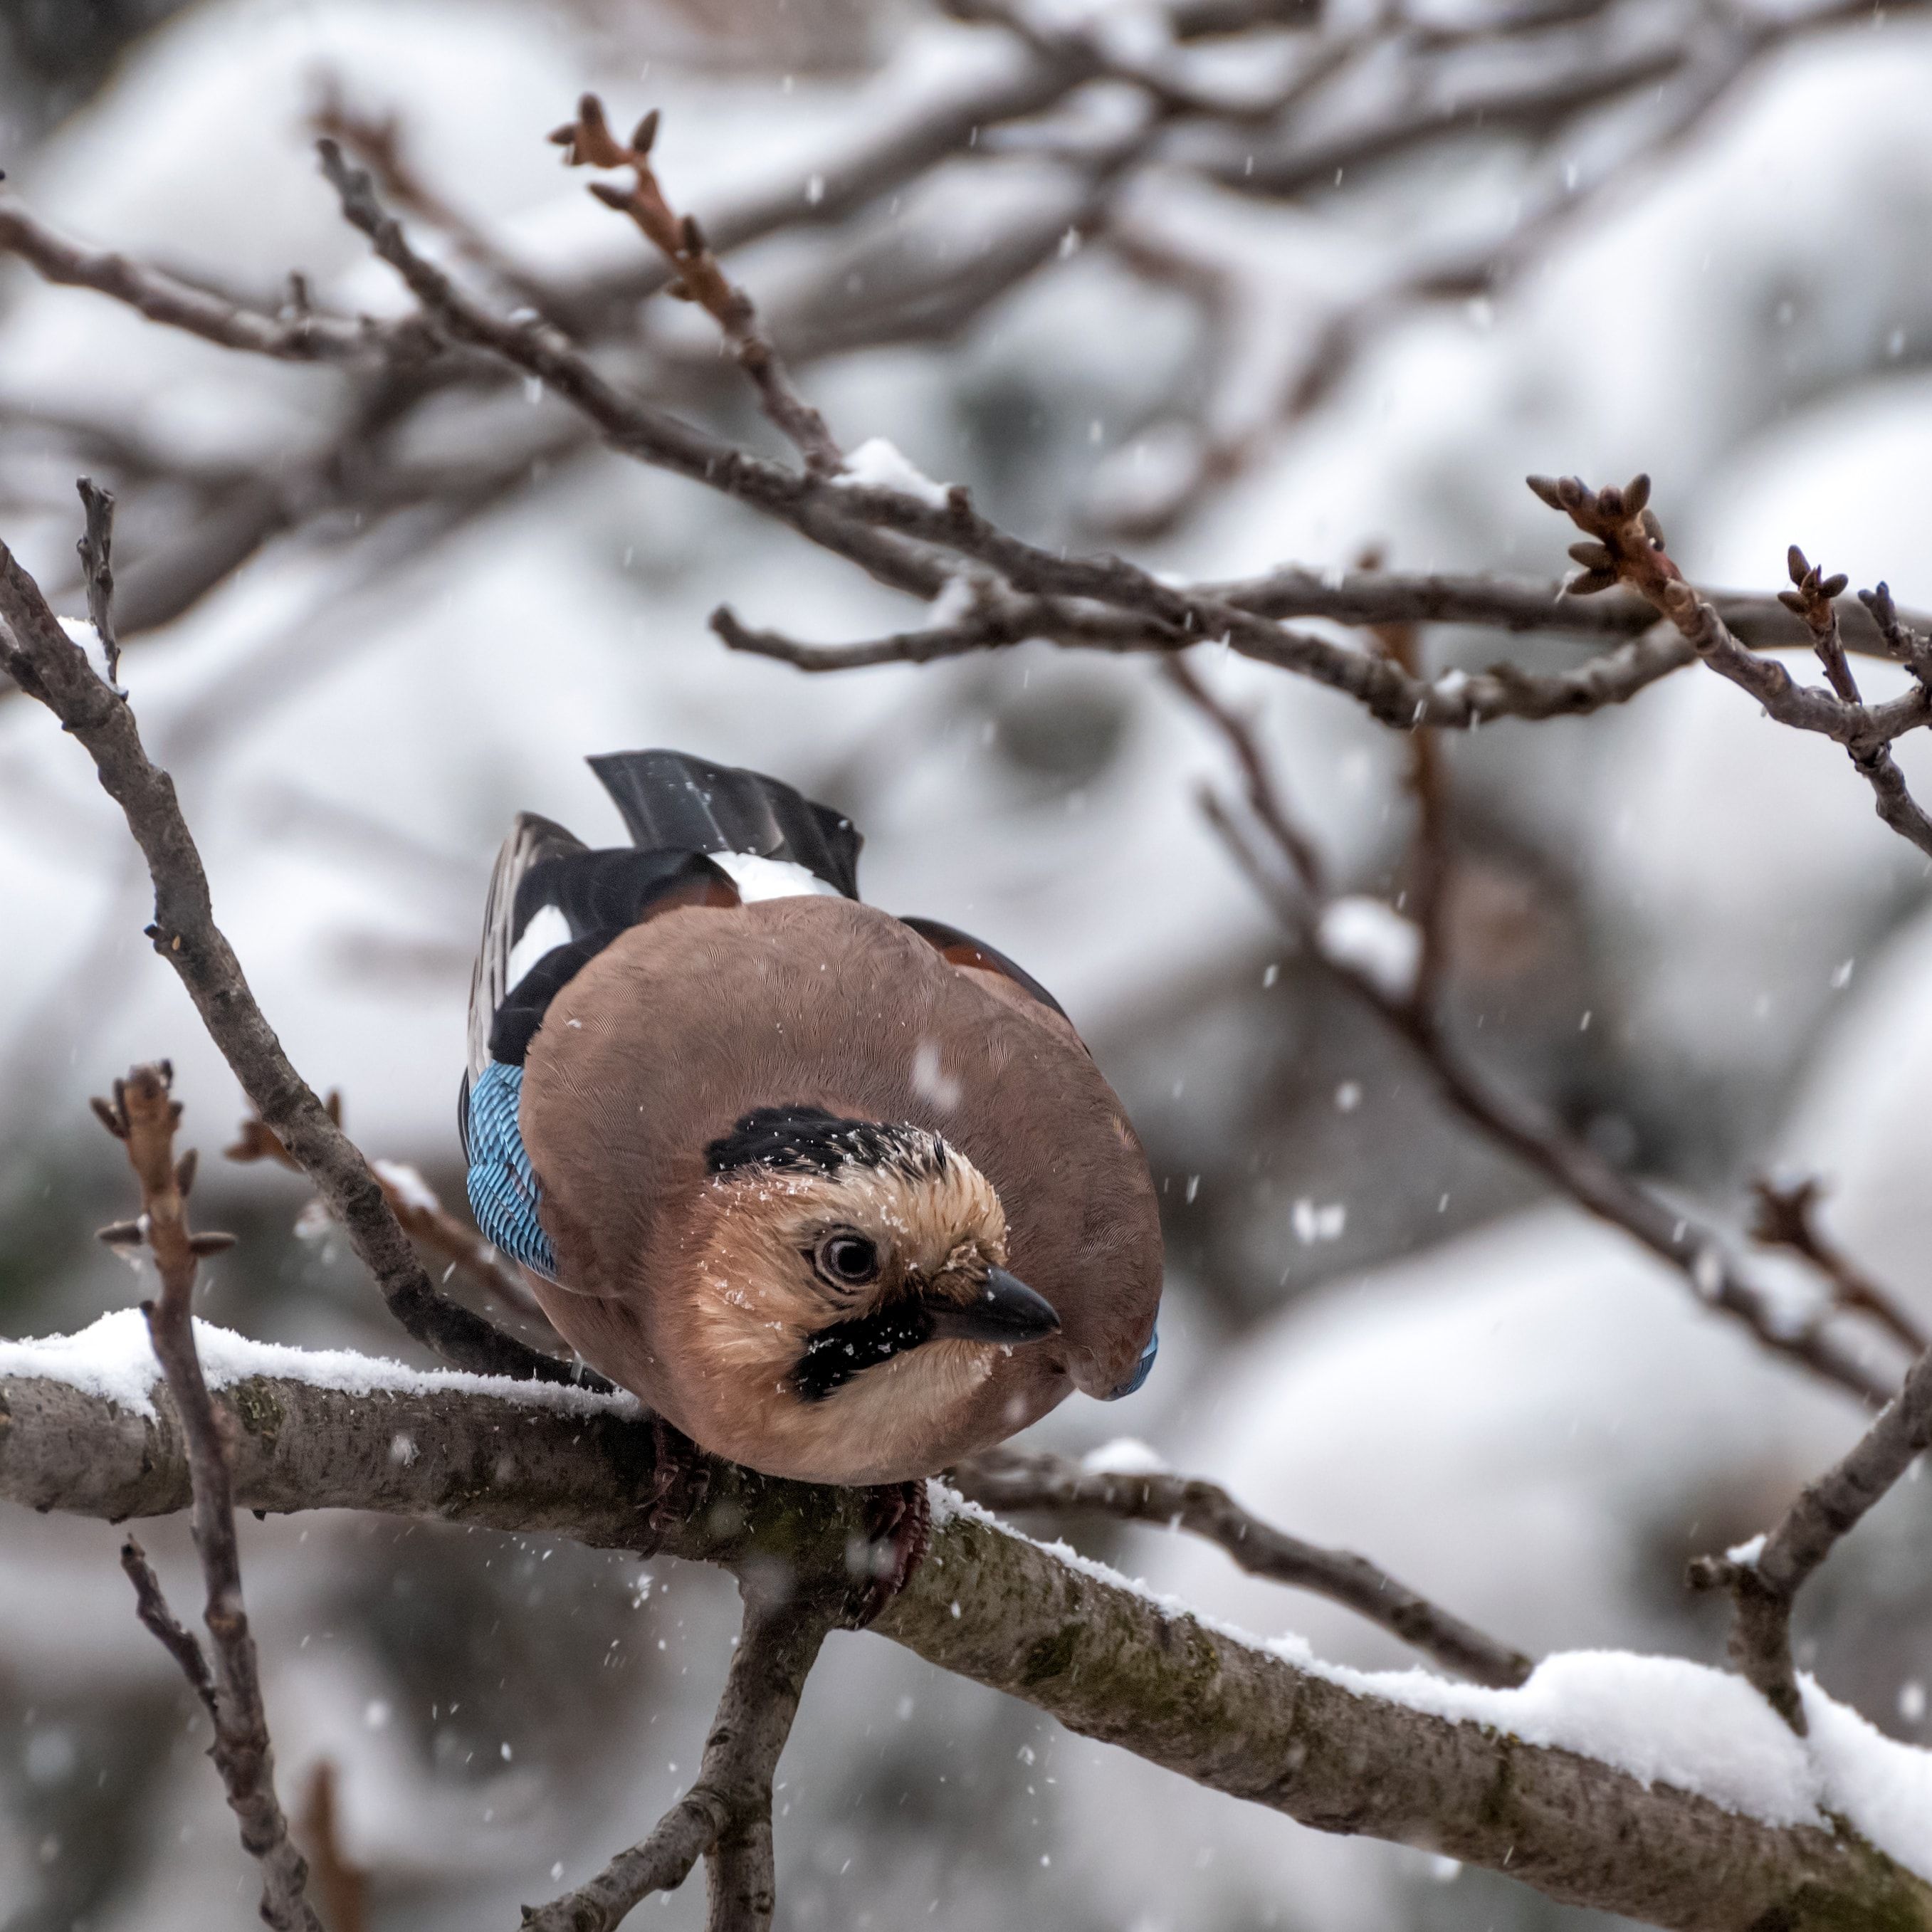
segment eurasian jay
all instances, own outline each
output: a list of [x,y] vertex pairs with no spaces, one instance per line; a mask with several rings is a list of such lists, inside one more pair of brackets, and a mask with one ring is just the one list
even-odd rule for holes
[[1162,1254],[1154,1189],[1135,1131],[1063,1010],[1039,983],[994,950],[934,920],[896,918],[858,900],[859,835],[849,820],[775,779],[664,750],[592,758],[632,837],[629,848],[594,850],[548,819],[520,815],[496,864],[472,990],[462,1118],[471,1199],[483,1232],[527,1270],[546,1314],[581,1356],[705,1449],[772,1474],[847,1485],[908,1482],[1005,1439],[1078,1390],[1108,1400],[1137,1389],[1153,1363]]

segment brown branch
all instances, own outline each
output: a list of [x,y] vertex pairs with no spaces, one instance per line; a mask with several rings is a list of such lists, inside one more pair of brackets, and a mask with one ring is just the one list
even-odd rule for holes
[[193,1333],[192,1300],[200,1258],[232,1246],[232,1236],[191,1233],[184,1208],[196,1167],[194,1150],[176,1159],[173,1142],[182,1106],[170,1096],[171,1068],[164,1062],[137,1066],[115,1086],[112,1102],[92,1102],[104,1124],[124,1144],[142,1194],[140,1222],[106,1231],[118,1246],[143,1246],[152,1254],[160,1282],[160,1300],[142,1304],[154,1348],[182,1421],[191,1490],[194,1539],[206,1585],[204,1622],[211,1639],[212,1666],[194,1637],[173,1617],[140,1546],[130,1538],[123,1549],[122,1563],[134,1585],[140,1618],[175,1658],[214,1720],[213,1755],[244,1845],[262,1868],[261,1917],[280,1932],[324,1932],[304,1894],[308,1868],[292,1843],[274,1788],[272,1750],[262,1696],[257,1657],[244,1603],[231,1472],[221,1423],[202,1373]]
[[[1442,1004],[1449,966],[1448,902],[1454,858],[1449,826],[1447,753],[1437,734],[1420,728],[1409,733],[1406,784],[1416,809],[1408,882],[1397,908],[1412,920],[1420,936],[1412,1003],[1418,1025],[1438,1032],[1443,1024]],[[1414,678],[1423,676],[1422,627],[1414,621],[1377,626],[1373,634],[1381,649]]]
[[[428,1251],[460,1271],[475,1286],[505,1304],[520,1316],[550,1325],[518,1265],[473,1228],[448,1211],[417,1172],[378,1159],[371,1163],[371,1172],[404,1231]],[[244,1164],[266,1160],[298,1173],[302,1168],[272,1130],[256,1115],[240,1122],[236,1141],[224,1150],[224,1159]],[[340,1093],[332,1089],[323,1105],[329,1117],[339,1127],[342,1120]],[[603,1378],[586,1370],[578,1376],[586,1386],[609,1388]]]
[[1765,1245],[1787,1248],[1810,1263],[1827,1280],[1835,1307],[1867,1314],[1888,1330],[1915,1355],[1932,1346],[1932,1339],[1893,1296],[1858,1267],[1820,1227],[1815,1214],[1823,1187],[1814,1176],[1786,1185],[1762,1176],[1751,1184],[1757,1209],[1751,1232],[1754,1239]]
[[[1754,1184],[1760,1210],[1754,1233],[1760,1241],[1790,1248],[1817,1268],[1832,1284],[1834,1305],[1868,1312],[1918,1354],[1898,1395],[1882,1411],[1857,1445],[1829,1472],[1806,1487],[1771,1534],[1726,1556],[1700,1558],[1689,1569],[1693,1588],[1726,1590],[1734,1604],[1728,1647],[1732,1662],[1802,1736],[1808,1727],[1790,1648],[1790,1620],[1797,1594],[1837,1544],[1901,1477],[1932,1439],[1932,1352],[1918,1326],[1821,1232],[1814,1217],[1820,1186],[1814,1178],[1783,1187],[1762,1178]],[[1803,589],[1808,574],[1794,551],[1792,574]]]
[[436,348],[434,336],[416,316],[393,322],[325,315],[299,305],[273,316],[113,251],[98,250],[62,234],[36,218],[15,199],[0,192],[0,252],[18,255],[51,284],[88,287],[132,308],[149,320],[183,330],[220,346],[290,361],[328,362],[418,359]]
[[[931,1553],[872,1629],[944,1668],[1022,1700],[1082,1735],[1114,1744],[1199,1784],[1328,1830],[1384,1838],[1488,1867],[1556,1898],[1689,1932],[1841,1932],[1852,1926],[1932,1928],[1932,1888],[1838,1825],[1775,1826],[1569,1749],[1532,1744],[1512,1732],[1507,1703],[1461,1722],[1435,1715],[1248,1642],[1005,1529],[971,1510],[937,1510]],[[235,1385],[236,1497],[243,1506],[273,1511],[352,1507],[526,1534],[564,1534],[596,1547],[652,1550],[733,1568],[838,1565],[865,1521],[862,1494],[762,1479],[727,1464],[711,1464],[710,1505],[656,1532],[647,1522],[655,1466],[652,1428],[624,1405],[597,1397],[434,1388],[352,1394],[310,1384],[278,1368]],[[118,1519],[180,1509],[188,1492],[178,1420],[164,1390],[146,1418],[58,1379],[60,1357],[43,1376],[19,1353],[0,1376],[0,1496],[30,1507]],[[409,1462],[391,1454],[399,1432],[420,1448]]]
[[348,164],[335,143],[326,139],[316,144],[323,171],[337,190],[346,219],[369,237],[376,254],[398,272],[438,326],[458,341],[487,350],[542,382],[599,428],[620,453],[712,488],[779,520],[896,587],[930,598],[944,589],[946,574],[939,561],[861,514],[860,492],[824,483],[707,435],[619,388],[551,328],[514,325],[490,314],[411,248],[399,226],[382,206],[368,172]]
[[412,1336],[458,1365],[482,1372],[568,1380],[569,1369],[512,1338],[437,1292],[424,1271],[367,1164],[292,1066],[250,990],[237,958],[214,918],[208,880],[168,775],[148,760],[131,707],[113,694],[60,627],[36,584],[0,542],[0,662],[25,692],[48,706],[92,758],[103,787],[122,808],[155,887],[154,920],[145,930],[157,951],[176,970],[245,1094],[329,1204],[376,1281],[393,1315]]
[[701,1856],[707,1862],[710,1932],[765,1932],[776,1906],[771,1817],[773,1776],[824,1636],[840,1621],[837,1608],[808,1594],[772,1598],[748,1586],[741,1630],[704,1749],[697,1780],[639,1845],[624,1852],[586,1885],[542,1907],[524,1909],[525,1932],[609,1932],[645,1897],[678,1888]]
[[410,156],[400,118],[395,113],[377,114],[360,109],[350,101],[340,74],[323,74],[316,102],[308,119],[314,134],[332,137],[358,154],[376,173],[392,200],[443,232],[461,256],[518,299],[555,314],[567,308],[567,299],[560,290],[532,274],[429,183]]
[[648,158],[659,121],[657,110],[647,113],[626,143],[612,134],[598,96],[586,92],[580,100],[578,119],[553,132],[550,140],[565,148],[566,165],[629,169],[634,179],[628,190],[607,182],[592,183],[590,192],[605,205],[628,214],[675,272],[667,292],[698,304],[712,316],[753,386],[766,416],[798,449],[808,470],[820,475],[834,475],[842,464],[842,454],[820,412],[800,394],[775,346],[761,331],[750,296],[725,275],[694,216],[675,214],[664,196]]
[[1070,1457],[1008,1447],[984,1452],[950,1471],[948,1478],[969,1500],[1000,1510],[1077,1511],[1184,1529],[1220,1546],[1245,1573],[1310,1592],[1345,1606],[1426,1654],[1445,1669],[1478,1683],[1510,1688],[1527,1681],[1532,1660],[1442,1609],[1360,1556],[1312,1545],[1274,1528],[1244,1509],[1220,1486],[1197,1477],[1093,1471]]
[[118,681],[120,649],[116,631],[112,602],[115,582],[112,563],[112,545],[116,498],[85,476],[79,479],[76,486],[84,512],[84,532],[76,547],[81,562],[89,616],[102,646],[106,666],[106,683],[118,694],[121,694]]
[[1932,686],[1932,643],[1925,634],[1929,620],[1922,618],[1908,622],[1897,610],[1888,584],[1882,580],[1874,590],[1858,592],[1858,603],[1876,626],[1884,653],[1906,666],[1922,686]]
[[[1921,684],[1890,703],[1868,705],[1838,692],[1798,685],[1780,664],[1755,656],[1729,630],[1713,603],[1690,585],[1666,552],[1660,525],[1648,507],[1651,479],[1640,474],[1624,488],[1592,490],[1577,478],[1528,479],[1531,488],[1545,503],[1567,514],[1588,539],[1570,549],[1582,568],[1568,586],[1571,596],[1587,596],[1620,583],[1635,590],[1670,621],[1706,664],[1752,694],[1776,722],[1822,735],[1840,743],[1874,794],[1879,817],[1919,849],[1932,856],[1932,819],[1912,797],[1889,748],[1898,736],[1932,720],[1932,690]],[[1826,591],[1802,585],[1795,598],[1818,649],[1856,694],[1838,644],[1838,625]],[[1793,548],[1793,567],[1803,558]]]
[[[1762,1346],[1875,1405],[1892,1396],[1892,1384],[1816,1322],[1793,1331],[1768,1292],[1742,1271],[1715,1228],[1627,1176],[1537,1102],[1514,1093],[1459,1049],[1422,1001],[1420,974],[1407,988],[1396,987],[1324,939],[1322,904],[1306,894],[1288,895],[1271,879],[1224,808],[1209,814],[1244,871],[1286,927],[1348,988],[1370,1006],[1413,1048],[1444,1100],[1489,1137],[1591,1214],[1622,1229],[1682,1273],[1702,1301],[1744,1324]],[[1198,703],[1238,752],[1244,766],[1267,760],[1250,723],[1222,704],[1197,682]]]

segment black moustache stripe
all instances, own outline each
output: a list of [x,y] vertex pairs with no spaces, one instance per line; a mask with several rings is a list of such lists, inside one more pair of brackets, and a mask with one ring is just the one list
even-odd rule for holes
[[860,1373],[930,1340],[934,1327],[931,1312],[917,1300],[899,1301],[868,1315],[847,1320],[816,1334],[808,1341],[789,1378],[793,1388],[802,1401],[821,1401]]

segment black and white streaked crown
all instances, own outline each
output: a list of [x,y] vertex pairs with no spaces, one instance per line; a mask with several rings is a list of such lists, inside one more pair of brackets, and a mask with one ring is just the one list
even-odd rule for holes
[[952,1156],[940,1136],[908,1123],[884,1123],[842,1118],[814,1106],[796,1104],[756,1109],[739,1119],[729,1132],[710,1143],[706,1151],[707,1172],[718,1176],[753,1168],[830,1176],[851,1168],[889,1171],[911,1180],[943,1179],[950,1170]]

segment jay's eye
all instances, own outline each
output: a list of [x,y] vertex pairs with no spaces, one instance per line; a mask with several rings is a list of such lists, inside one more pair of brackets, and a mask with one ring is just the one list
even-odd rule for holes
[[813,1258],[820,1276],[835,1286],[846,1287],[863,1286],[875,1280],[880,1270],[880,1259],[876,1244],[867,1237],[848,1229],[836,1231],[822,1238]]

